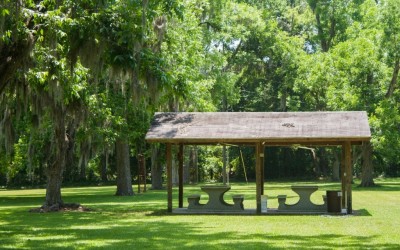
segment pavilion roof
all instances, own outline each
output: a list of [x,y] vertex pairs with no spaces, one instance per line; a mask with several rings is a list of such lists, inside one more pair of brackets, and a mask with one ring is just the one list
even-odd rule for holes
[[344,111],[342,112],[174,112],[156,113],[154,117],[150,128],[145,138],[149,142],[196,144],[237,143],[235,144],[261,142],[265,144],[279,145],[284,144],[318,144],[339,145],[347,140],[355,144],[359,144],[364,141],[369,141],[371,136],[370,129],[366,112],[362,111]]

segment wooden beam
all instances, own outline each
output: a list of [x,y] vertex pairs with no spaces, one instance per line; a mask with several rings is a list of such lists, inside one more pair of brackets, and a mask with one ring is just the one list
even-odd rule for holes
[[197,145],[241,145],[250,146],[262,141],[264,145],[269,146],[289,146],[293,145],[312,146],[340,146],[344,140],[351,142],[352,145],[362,145],[362,142],[370,140],[370,137],[360,138],[318,138],[260,138],[252,139],[230,138],[209,138],[205,137],[203,138],[167,138],[153,139],[149,138],[145,139],[150,143],[169,143],[174,144]]
[[262,183],[261,179],[262,175],[261,166],[262,159],[260,153],[261,155],[262,149],[262,145],[261,143],[257,143],[256,146],[256,189],[256,193],[257,213],[261,213],[261,192],[262,188],[261,187]]
[[183,206],[183,163],[184,159],[183,154],[183,144],[180,144],[179,147],[178,159],[179,163],[178,175],[179,189],[179,208],[182,208]]
[[345,208],[346,206],[346,182],[345,163],[345,146],[346,145],[342,144],[341,151],[341,157],[340,170],[341,188],[342,195],[341,198],[341,208]]
[[[300,139],[296,140],[295,138],[294,140],[290,139],[283,141],[279,141],[267,140],[263,141],[263,145],[268,146],[278,146],[282,147],[286,146],[290,147],[303,146],[310,147],[314,146],[331,147],[341,146],[343,142],[343,140],[339,138],[335,140],[334,141],[326,139],[326,140],[305,141]],[[362,141],[357,139],[345,138],[353,145],[362,145]]]
[[167,208],[168,212],[172,212],[172,152],[171,147],[172,147],[170,143],[169,143],[167,144],[166,145],[166,156],[167,174],[167,197],[168,203]]
[[351,148],[351,144],[348,142],[346,142],[345,145],[345,163],[346,183],[346,200],[347,214],[352,214],[352,167]]

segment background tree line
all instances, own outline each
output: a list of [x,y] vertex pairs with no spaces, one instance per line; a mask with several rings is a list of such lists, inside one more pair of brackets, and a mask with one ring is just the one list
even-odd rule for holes
[[[398,76],[400,68],[400,6],[396,0],[166,0],[159,1],[145,0],[0,0],[0,185],[34,185],[47,184],[46,206],[62,205],[61,182],[117,181],[117,195],[133,195],[132,178],[137,172],[137,156],[143,154],[155,188],[161,188],[163,173],[163,145],[147,145],[143,139],[155,111],[321,111],[364,110],[368,112],[373,137],[372,142],[354,150],[354,173],[362,178],[364,185],[371,185],[375,175],[400,176],[400,124]],[[309,177],[326,177],[337,180],[339,166],[340,150],[336,148],[266,148],[266,178]],[[220,180],[222,176],[224,150],[220,147],[192,147],[187,149],[186,157],[187,167],[199,180]],[[241,179],[254,177],[253,152],[251,148],[227,147],[227,166],[231,171],[231,178]]]

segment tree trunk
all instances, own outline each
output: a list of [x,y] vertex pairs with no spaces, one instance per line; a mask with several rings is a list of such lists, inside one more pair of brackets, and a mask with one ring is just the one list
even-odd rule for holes
[[83,158],[80,165],[80,180],[82,181],[86,181],[86,171],[87,161],[86,156],[83,156]]
[[317,150],[315,149],[310,149],[312,154],[314,169],[315,176],[318,178],[321,176],[321,172],[320,168],[319,159],[317,154]]
[[[355,166],[360,159],[362,160],[363,154],[362,149],[359,148],[361,147],[352,147],[352,166]],[[359,177],[359,173],[355,172],[355,174],[357,178]]]
[[57,210],[64,205],[61,196],[62,172],[62,166],[63,165],[58,162],[54,162],[49,168],[47,172],[47,178],[46,197],[46,201],[44,205],[46,207],[51,207],[58,206]]
[[334,156],[334,161],[332,171],[332,181],[340,181],[340,158],[339,153],[335,151],[333,152]]
[[327,152],[325,148],[320,148],[319,153],[320,157],[319,158],[319,163],[318,161],[320,172],[321,170],[320,174],[324,177],[326,177],[328,174],[327,167],[328,165]]
[[286,112],[287,110],[287,97],[288,99],[287,89],[288,88],[284,87],[281,94],[280,103],[280,108],[279,108],[281,112]]
[[154,144],[153,144],[151,148],[152,153],[151,158],[151,175],[152,185],[152,189],[157,190],[159,190],[163,188],[162,183],[163,183],[162,176],[162,169],[163,171],[162,165],[160,161],[160,153],[159,146]]
[[130,168],[130,161],[129,144],[120,137],[116,142],[116,154],[117,176],[117,187],[116,196],[130,196],[134,194],[132,187],[132,178]]
[[80,175],[79,177],[81,181],[86,181],[87,179],[87,168],[88,162],[90,158],[91,150],[91,141],[90,139],[82,142],[81,145],[79,164],[80,170]]
[[198,168],[197,153],[197,149],[195,146],[190,149],[190,154],[189,158],[190,158],[189,162],[190,180],[191,183],[196,184],[198,183]]
[[368,187],[376,185],[375,184],[373,178],[373,171],[372,154],[373,150],[372,146],[370,142],[364,142],[362,146],[362,152],[363,158],[362,167],[361,182],[360,186],[364,187]]
[[[63,114],[54,114],[55,119],[55,129],[54,140],[56,149],[54,151],[54,157],[51,157],[51,161],[48,167],[47,172],[46,200],[44,206],[50,208],[55,207],[54,211],[57,210],[64,205],[61,196],[61,191],[62,177],[65,165],[67,147],[68,143],[66,136],[64,116]],[[62,110],[62,108],[58,108],[54,110]]]
[[74,121],[73,121],[69,123],[67,131],[68,141],[66,156],[66,160],[65,167],[66,177],[64,174],[64,178],[68,181],[73,181],[74,179],[74,168],[76,167],[74,154],[75,152],[75,139],[76,125]]
[[319,39],[320,37],[320,44],[323,52],[327,52],[329,50],[329,46],[327,40],[326,40],[324,32],[322,26],[320,18],[320,14],[318,13],[316,13],[317,28]]
[[[184,184],[188,184],[190,181],[190,157],[186,157],[186,161],[183,167],[183,182]],[[188,155],[189,151],[190,153],[190,149],[189,147],[185,147],[185,154],[183,155]],[[185,160],[185,157],[184,158]]]
[[107,182],[108,181],[107,174],[108,155],[106,152],[101,155],[100,163],[101,179],[103,182]]
[[387,98],[391,97],[392,96],[397,85],[397,80],[400,69],[400,58],[398,58],[395,63],[394,69],[393,72],[391,81],[389,87],[385,96]]
[[178,157],[172,157],[172,184],[174,185],[178,185],[179,178],[177,177],[179,177],[178,170],[179,170],[178,168],[178,164],[176,164],[176,160],[174,160]]

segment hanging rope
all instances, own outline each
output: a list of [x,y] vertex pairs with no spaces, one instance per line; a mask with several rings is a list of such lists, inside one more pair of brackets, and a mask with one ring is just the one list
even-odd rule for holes
[[241,159],[244,172],[246,182],[248,185],[248,182],[246,170],[244,162],[243,154],[242,153],[241,147],[239,145],[239,148]]

